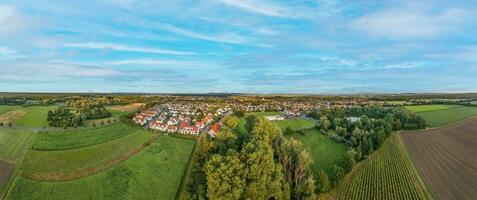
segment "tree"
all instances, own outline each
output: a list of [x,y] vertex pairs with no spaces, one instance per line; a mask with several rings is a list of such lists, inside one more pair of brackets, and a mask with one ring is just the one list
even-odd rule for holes
[[320,125],[323,130],[327,131],[329,128],[331,124],[327,117],[325,116],[321,117],[320,118]]
[[0,127],[3,127],[4,126],[4,122],[0,122]]
[[9,124],[8,122],[8,126],[11,127],[12,125],[11,121]]
[[257,121],[257,117],[254,115],[248,115],[245,119],[245,129],[248,130],[246,131],[250,133],[252,132],[255,125]]
[[235,116],[239,117],[240,118],[245,116],[243,115],[245,115],[243,110],[238,110],[233,112]]
[[321,170],[318,175],[318,189],[320,193],[324,193],[329,191],[330,187],[330,182],[327,174],[322,170]]
[[344,176],[344,172],[343,168],[340,167],[336,165],[333,165],[332,168],[332,174],[330,178],[330,179],[332,183],[335,187],[340,183]]
[[282,187],[281,185],[283,177],[281,165],[275,163],[273,156],[273,150],[267,143],[253,138],[252,141],[246,144],[241,153],[241,157],[245,166],[245,177],[247,186],[243,195],[242,199],[282,199]]
[[247,185],[244,178],[243,179],[244,173],[245,164],[241,162],[240,158],[238,153],[230,149],[225,156],[219,155],[213,155],[210,160],[206,163],[205,167],[205,171],[207,175],[207,197],[210,199],[240,199]]
[[238,117],[234,116],[228,116],[223,119],[223,124],[231,129],[233,129],[233,130],[237,128],[240,123],[240,119]]
[[278,140],[282,137],[282,133],[280,128],[274,123],[268,120],[264,119],[260,119],[257,123],[252,132],[257,137],[273,147],[276,147]]
[[351,149],[347,151],[346,156],[347,160],[346,165],[346,171],[348,171],[348,172],[352,170],[356,163],[356,154],[357,154],[355,150],[353,149]]

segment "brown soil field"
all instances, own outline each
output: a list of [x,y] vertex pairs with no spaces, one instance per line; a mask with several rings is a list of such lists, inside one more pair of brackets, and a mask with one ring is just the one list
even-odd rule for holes
[[[14,171],[15,167],[16,166],[12,164],[4,161],[0,160],[0,190],[1,192],[4,186],[8,181],[11,175]],[[1,199],[1,195],[0,197]]]
[[26,113],[24,110],[14,110],[7,112],[0,115],[0,122],[2,122],[6,124],[11,123],[22,116]]
[[109,107],[109,109],[118,111],[127,112],[133,112],[137,110],[137,109],[143,105],[145,104],[143,103],[132,103],[134,104],[130,104],[122,106],[113,106]]
[[441,128],[419,131],[412,131],[402,132],[401,135],[406,148],[413,159],[421,175],[432,191],[435,199],[477,199],[477,118],[473,118]]

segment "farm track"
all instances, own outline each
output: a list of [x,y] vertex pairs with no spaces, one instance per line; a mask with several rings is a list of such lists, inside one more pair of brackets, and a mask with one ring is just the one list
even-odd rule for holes
[[5,185],[6,186],[7,183],[10,177],[13,173],[15,169],[15,165],[11,163],[0,160],[0,193]]
[[413,159],[420,173],[433,192],[436,199],[475,199],[477,195],[477,118],[471,118],[458,123],[455,123],[445,127],[438,128],[422,131],[414,131],[402,132],[401,135],[406,148]]
[[[18,171],[18,175],[32,180],[41,181],[68,181],[77,179],[93,175],[113,167],[125,161],[138,153],[147,146],[141,144],[120,156],[114,159],[108,161],[96,166],[88,167],[81,169],[68,172],[54,173],[37,172],[33,171],[21,170]],[[157,139],[160,135],[156,135],[149,140],[148,143],[151,143]]]

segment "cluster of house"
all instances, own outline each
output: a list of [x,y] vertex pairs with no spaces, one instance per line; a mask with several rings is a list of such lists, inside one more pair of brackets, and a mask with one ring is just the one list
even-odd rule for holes
[[[177,133],[195,135],[199,135],[200,131],[207,131],[213,138],[217,135],[221,127],[220,123],[213,123],[214,119],[214,114],[209,113],[200,120],[191,119],[191,116],[196,116],[195,113],[190,113],[192,112],[182,110],[182,112],[175,109],[170,109],[170,105],[166,106],[160,106],[154,107],[146,111],[141,112],[136,114],[133,118],[134,122],[141,125],[146,126],[152,129],[170,133]],[[225,114],[229,114],[230,110],[226,109],[219,109],[215,116],[222,116]]]

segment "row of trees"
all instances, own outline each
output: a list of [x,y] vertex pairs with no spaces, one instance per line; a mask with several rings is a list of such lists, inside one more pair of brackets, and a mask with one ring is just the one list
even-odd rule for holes
[[[309,114],[309,116],[319,120],[317,127],[332,138],[334,140],[346,144],[353,149],[347,154],[353,154],[356,160],[360,160],[371,154],[380,147],[386,138],[395,130],[410,129],[420,129],[425,128],[425,121],[418,116],[402,108],[387,108],[375,106],[369,107],[336,108],[326,109]],[[329,133],[328,130],[335,130]]]
[[238,117],[230,116],[223,120],[224,125],[219,135],[214,139],[209,138],[207,134],[202,134],[199,138],[196,154],[197,160],[188,187],[189,198],[196,199],[307,199],[315,198],[315,180],[310,170],[312,161],[310,153],[303,148],[300,142],[283,137],[280,128],[270,121],[253,117],[246,117],[245,130],[239,130],[240,121]]
[[76,127],[81,126],[83,125],[85,120],[85,116],[81,115],[76,115],[70,111],[70,109],[66,107],[59,107],[59,108],[53,111],[48,111],[47,117],[48,125],[54,127],[65,127],[63,128],[72,127]]

